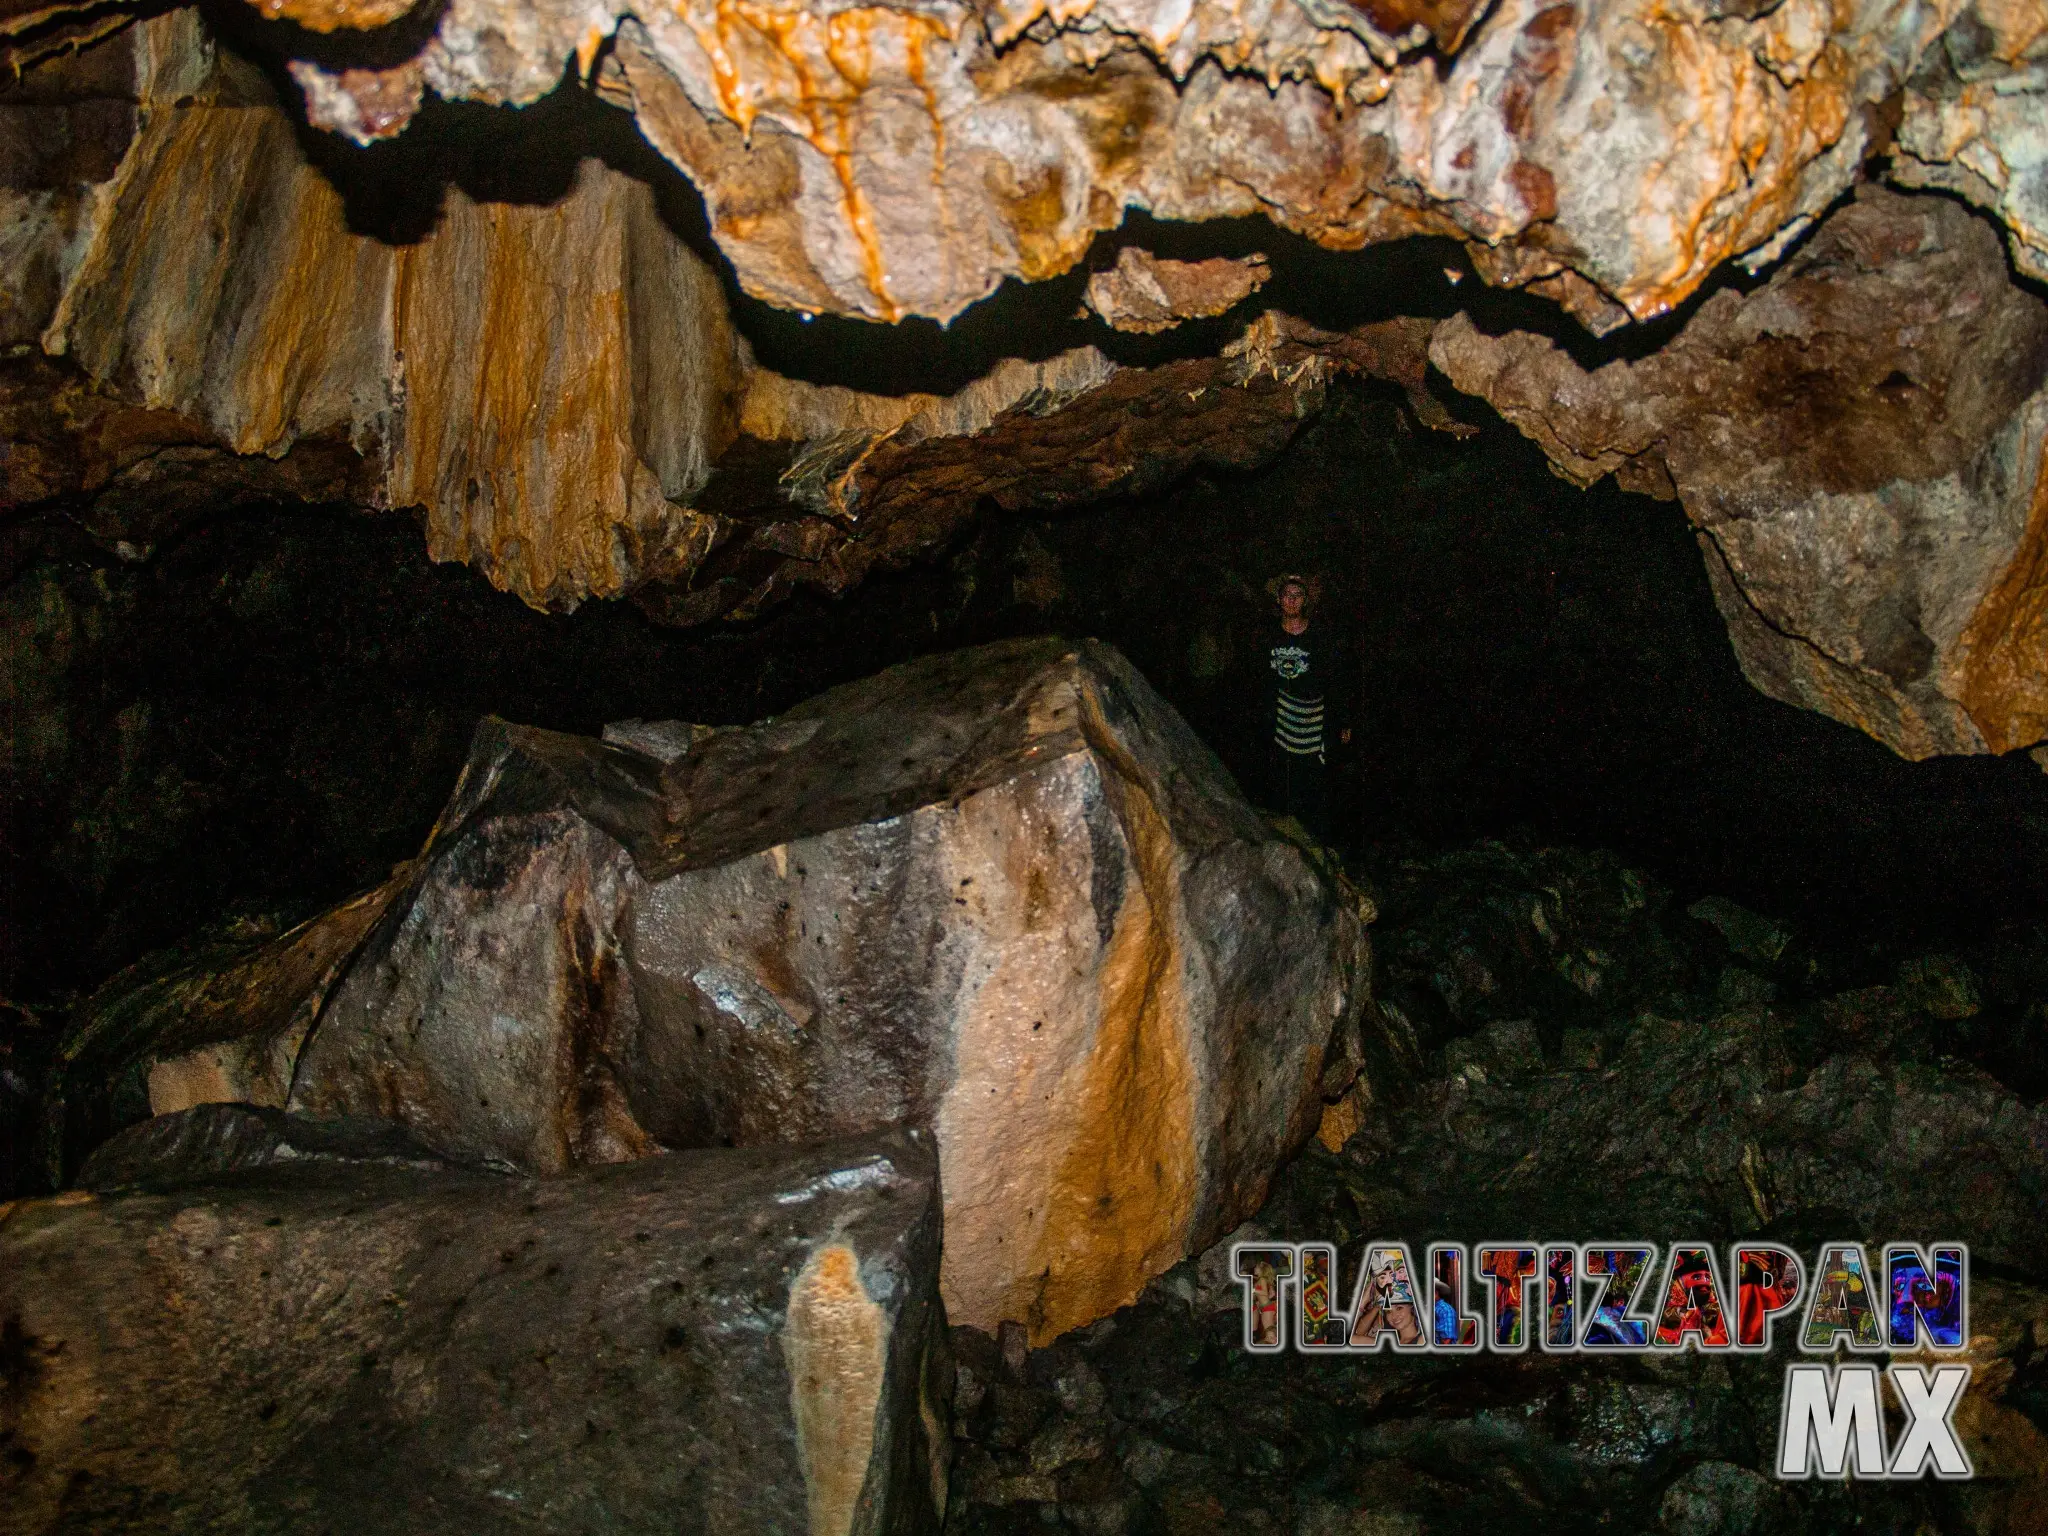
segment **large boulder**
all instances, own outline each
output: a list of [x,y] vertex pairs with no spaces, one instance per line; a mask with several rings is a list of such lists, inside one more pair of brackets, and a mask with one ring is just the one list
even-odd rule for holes
[[[951,1372],[936,1289],[940,1229],[936,1163],[924,1132],[886,1132],[831,1145],[683,1152],[541,1182],[397,1161],[248,1159],[247,1115],[215,1105],[174,1117],[206,1123],[147,1135],[107,1163],[158,1187],[0,1205],[0,1532],[124,1530],[575,1532],[858,1533],[937,1530],[944,1508]],[[189,1184],[206,1144],[231,1149],[207,1183]]]
[[[1308,1136],[1355,1064],[1369,953],[1358,913],[1297,847],[1268,829],[1186,725],[1111,648],[1053,640],[1018,641],[917,661],[823,695],[771,723],[678,738],[679,755],[489,722],[423,857],[328,995],[275,1103],[315,1116],[371,1115],[402,1123],[444,1156],[538,1172],[639,1157],[663,1147],[747,1145],[845,1135],[904,1121],[937,1130],[946,1206],[945,1298],[953,1319],[991,1330],[1010,1319],[1043,1339],[1107,1313],[1257,1207],[1274,1167]],[[205,1073],[159,1064],[156,1084],[251,1083],[212,1045]]]

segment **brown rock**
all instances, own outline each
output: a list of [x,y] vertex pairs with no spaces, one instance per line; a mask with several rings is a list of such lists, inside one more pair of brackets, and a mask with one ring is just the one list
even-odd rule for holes
[[[0,384],[0,421],[17,447],[0,460],[0,497],[10,506],[83,499],[85,523],[107,544],[143,557],[195,512],[264,495],[420,508],[433,556],[466,561],[534,605],[558,608],[634,590],[650,613],[676,624],[755,615],[805,585],[835,592],[943,544],[985,497],[1013,506],[1098,498],[1152,485],[1198,464],[1247,468],[1290,441],[1333,368],[1390,373],[1425,407],[1423,340],[1394,323],[1342,337],[1264,320],[1229,357],[1122,371],[1090,347],[1035,363],[1009,361],[951,396],[883,397],[789,380],[750,365],[710,271],[662,221],[649,188],[589,160],[568,196],[553,206],[479,203],[450,189],[438,227],[417,243],[393,247],[349,228],[339,192],[310,164],[260,76],[211,48],[183,11],[145,28],[148,82],[128,85],[149,107],[105,188],[80,202],[72,225],[39,213],[13,331],[38,335],[68,366],[13,361]],[[354,112],[360,138],[387,130],[409,66],[328,75],[309,63],[297,70],[314,114]],[[1248,292],[1254,273],[1231,263],[1182,265],[1188,313]],[[195,220],[220,234],[193,240]]]
[[[336,433],[383,464],[379,504],[425,507],[429,548],[437,559],[465,559],[536,605],[572,606],[586,596],[618,594],[638,576],[692,566],[713,538],[712,524],[682,508],[729,437],[738,364],[716,281],[658,219],[649,189],[589,162],[570,197],[554,207],[478,204],[451,190],[439,229],[422,243],[396,249],[348,229],[338,192],[302,158],[288,122],[270,106],[194,105],[155,113],[130,151],[120,197],[109,201],[49,331],[49,346],[72,355],[91,378],[139,404],[194,420],[237,454],[278,456],[302,439]],[[190,238],[195,221],[218,221],[226,250]]]
[[769,724],[714,733],[671,762],[583,739],[489,723],[422,862],[336,985],[292,1067],[291,1109],[320,1116],[371,1115],[401,1123],[442,1154],[544,1171],[644,1155],[659,1146],[747,1145],[840,1135],[907,1120],[936,1128],[948,1207],[944,1290],[954,1318],[988,1330],[1015,1319],[1040,1341],[1112,1310],[1257,1207],[1274,1166],[1317,1128],[1324,1095],[1342,1093],[1367,986],[1366,939],[1352,907],[1245,805],[1211,755],[1122,659],[1103,646],[1032,640],[924,660],[829,693]]
[[1698,529],[1715,593],[1746,674],[1765,693],[1854,724],[1906,756],[2014,750],[2048,735],[2048,306],[2011,283],[1995,232],[1952,201],[1868,191],[1838,213],[1757,293],[1717,293],[1658,354],[1586,373],[1549,342],[1521,333],[1488,338],[1461,316],[1437,330],[1431,356],[1460,388],[1485,397],[1541,445],[1565,476],[1583,485],[1615,472],[1653,491],[1667,477]]
[[1134,247],[1123,247],[1114,268],[1091,276],[1086,293],[1086,306],[1116,330],[1148,334],[1162,332],[1190,319],[1222,314],[1258,290],[1270,278],[1270,268],[1262,256],[1237,259],[1220,257],[1194,263],[1163,259]]
[[1971,1384],[1955,1408],[1954,1425],[1972,1465],[1976,1489],[2003,1517],[1993,1528],[2017,1532],[2037,1530],[2048,1520],[2048,1434],[2025,1410],[2013,1389],[2022,1367],[2048,1345],[2048,1296],[2033,1286],[1973,1274],[1970,1289],[1970,1340],[1962,1357],[1971,1367]]
[[[1133,206],[1180,221],[1261,214],[1337,250],[1423,232],[1463,237],[1488,280],[1538,284],[1596,330],[1669,311],[1731,258],[1759,268],[1774,261],[1887,150],[1902,181],[1956,190],[2008,224],[2022,271],[2048,261],[2040,173],[2048,148],[2029,105],[2045,37],[2034,6],[2006,0],[1946,0],[1902,11],[1888,0],[1710,5],[1676,16],[1651,1],[1310,0],[1248,12],[1223,0],[882,4],[828,16],[793,0],[742,8],[706,0],[636,16],[615,5],[454,0],[407,32],[405,0],[254,0],[258,11],[298,19],[307,32],[279,40],[315,123],[364,142],[400,131],[431,92],[446,99],[526,104],[558,88],[567,67],[638,118],[644,135],[705,192],[716,237],[749,291],[787,307],[874,317],[954,316],[1011,275],[1041,278],[1067,269]],[[82,38],[123,23],[118,7],[32,3],[0,20],[0,39]],[[375,49],[297,39],[381,27]]]
[[0,1530],[660,1531],[936,1532],[945,1500],[950,1369],[936,1288],[940,1231],[935,1159],[922,1133],[887,1133],[821,1146],[685,1152],[545,1181],[328,1156],[212,1174],[213,1182],[159,1181],[160,1192],[64,1196],[0,1207],[0,1329],[9,1362],[0,1425],[11,1453],[0,1471]]
[[311,1164],[371,1163],[432,1169],[448,1167],[398,1126],[376,1119],[317,1120],[250,1103],[210,1102],[187,1109],[162,1112],[124,1130],[94,1150],[79,1171],[73,1187],[97,1193],[139,1187],[156,1189],[215,1182],[228,1173]]
[[1994,213],[2007,229],[2014,267],[2035,280],[2048,280],[2048,127],[2039,108],[2039,72],[2048,56],[2048,12],[2029,0],[1982,0],[1950,32],[1941,53],[1916,75],[1900,101],[1901,120],[1894,147],[1892,179],[1900,185],[1948,190]]
[[171,961],[146,960],[117,975],[81,1006],[58,1048],[48,1110],[53,1128],[72,1127],[43,1148],[52,1181],[63,1182],[64,1144],[94,1125],[130,1121],[145,1113],[161,1115],[216,1101],[282,1107],[298,1054],[331,988],[411,871],[407,865],[390,881],[264,943],[220,941]]

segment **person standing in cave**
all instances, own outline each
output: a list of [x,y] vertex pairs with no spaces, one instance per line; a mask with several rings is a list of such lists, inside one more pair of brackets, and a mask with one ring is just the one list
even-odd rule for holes
[[1328,784],[1328,760],[1331,735],[1341,744],[1348,743],[1352,734],[1342,710],[1346,672],[1340,647],[1325,627],[1312,622],[1321,586],[1315,577],[1285,572],[1267,585],[1278,606],[1278,624],[1263,651],[1268,669],[1266,723],[1272,734],[1267,748],[1269,792],[1275,809],[1297,820],[1319,843],[1331,841]]

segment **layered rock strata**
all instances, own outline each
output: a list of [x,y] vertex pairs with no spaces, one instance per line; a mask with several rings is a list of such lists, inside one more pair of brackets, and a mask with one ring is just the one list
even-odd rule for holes
[[[1332,371],[1359,368],[1401,381],[1434,423],[1418,355],[1273,320],[1225,358],[1122,371],[1091,348],[1003,366],[956,395],[887,398],[803,384],[754,367],[707,266],[666,224],[647,185],[591,160],[554,205],[481,201],[452,186],[425,237],[394,246],[358,229],[343,194],[311,165],[264,72],[213,42],[193,10],[169,11],[76,53],[127,13],[55,0],[0,16],[8,59],[37,66],[0,93],[0,507],[62,509],[125,559],[142,559],[192,518],[235,501],[281,497],[420,511],[430,547],[542,607],[631,593],[665,623],[751,618],[804,586],[832,593],[943,545],[983,502],[1025,507],[1144,490],[1195,466],[1248,467],[1280,450]],[[401,130],[426,96],[528,103],[574,68],[706,192],[716,238],[753,291],[812,312],[952,315],[1008,272],[1040,277],[1068,266],[1130,206],[1189,220],[1259,211],[1339,248],[1417,231],[1461,234],[1479,274],[1552,297],[1597,332],[1670,308],[1730,256],[1758,271],[1778,261],[1879,154],[1894,181],[1958,192],[2003,220],[2020,271],[2044,272],[2041,79],[2048,26],[2037,5],[1923,0],[1650,14],[1641,3],[1303,6],[1158,15],[1124,4],[991,12],[721,6],[652,19],[543,6],[509,27],[492,0],[465,0],[433,18],[338,3],[275,12],[304,26],[275,37],[312,117],[362,140]],[[2028,695],[2031,587],[2023,579],[1966,638],[1991,684],[1873,679],[1918,666],[1910,617],[1893,626],[1907,649],[1872,672],[1824,631],[1862,620],[1787,617],[1737,560],[1718,570],[1738,646],[1759,683],[1917,754],[2024,742],[2032,703],[1936,704],[1928,690]],[[1125,254],[1090,286],[1110,323],[1143,330],[1242,300],[1257,270]],[[1934,583],[1984,595],[1983,560],[1968,552]],[[1759,413],[1766,438],[1799,429],[1796,400]],[[1788,654],[1767,630],[1785,626],[1818,656]]]
[[277,1094],[275,1027],[200,1049],[139,1046],[159,1112],[217,1095],[400,1123],[444,1156],[544,1172],[646,1156],[665,1146],[750,1145],[838,1136],[906,1120],[936,1128],[946,1201],[945,1298],[952,1317],[991,1330],[1008,1319],[1045,1339],[1121,1306],[1151,1277],[1244,1217],[1356,1068],[1370,962],[1359,916],[1294,847],[1266,830],[1204,747],[1113,650],[1032,640],[916,662],[827,694],[770,723],[712,733],[668,761],[623,747],[489,722],[427,851],[327,995]]
[[1587,372],[1548,340],[1522,333],[1488,337],[1461,315],[1435,332],[1431,357],[1460,388],[1484,397],[1542,446],[1562,475],[1582,485],[1613,472],[1624,486],[1679,498],[1698,530],[1712,587],[1747,677],[1766,694],[1851,722],[1907,757],[2021,749],[2048,737],[2048,304],[2011,282],[1995,231],[1953,200],[1868,190],[1839,212],[1758,292],[1717,292],[1658,353]]
[[[2040,6],[2003,0],[1860,0],[1856,3],[1661,7],[1644,0],[1468,0],[1149,5],[1133,0],[995,6],[878,4],[821,12],[792,0],[738,7],[704,0],[655,16],[624,7],[459,0],[433,13],[392,0],[261,0],[257,12],[299,24],[264,38],[299,88],[310,121],[362,144],[401,132],[428,98],[530,104],[572,77],[633,112],[647,138],[704,191],[716,237],[750,291],[786,307],[881,318],[954,315],[1012,274],[1034,279],[1067,269],[1132,207],[1183,221],[1261,213],[1338,250],[1423,232],[1462,237],[1488,280],[1538,287],[1598,330],[1669,310],[1726,260],[1770,263],[1862,174],[1867,159],[1896,151],[1900,179],[1956,187],[2007,221],[2023,266],[2043,260],[2038,73],[2048,42]],[[21,63],[106,33],[125,13],[98,0],[52,0],[0,17],[0,48]]]
[[0,1419],[9,1447],[0,1529],[348,1529],[367,1532],[655,1531],[864,1533],[938,1530],[944,1508],[950,1368],[936,1286],[940,1234],[936,1168],[927,1138],[886,1133],[820,1147],[695,1151],[543,1181],[364,1160],[248,1168],[193,1184],[191,1159],[130,1190],[0,1205],[0,1303],[11,1364]]

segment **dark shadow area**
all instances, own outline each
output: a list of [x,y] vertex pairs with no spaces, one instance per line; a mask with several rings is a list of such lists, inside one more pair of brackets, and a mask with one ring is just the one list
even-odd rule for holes
[[1670,880],[1685,901],[1710,890],[1798,921],[1837,951],[1970,941],[2007,918],[2048,911],[2048,779],[2023,755],[1906,762],[1852,728],[1763,697],[1743,679],[1704,580],[1696,541],[1680,510],[1602,485],[1583,493],[1550,474],[1538,451],[1492,415],[1469,443],[1411,428],[1403,409],[1379,390],[1351,388],[1270,471],[1238,481],[1197,479],[1165,497],[1065,518],[1005,522],[985,536],[1002,547],[980,558],[1012,592],[1044,600],[1039,621],[1117,642],[1248,779],[1262,745],[1249,706],[1267,610],[1263,581],[1279,569],[1316,568],[1331,585],[1324,618],[1346,630],[1359,658],[1357,751],[1339,766],[1351,838],[1362,844],[1439,846],[1521,830],[1530,838],[1612,847]]
[[1274,468],[1241,478],[1196,478],[1163,495],[1064,515],[988,515],[942,560],[867,583],[839,603],[802,598],[746,629],[664,630],[628,604],[593,603],[569,616],[537,614],[460,567],[431,564],[410,521],[336,512],[272,511],[205,523],[143,566],[115,562],[57,523],[0,595],[18,650],[7,817],[3,996],[45,1000],[89,986],[148,950],[234,912],[295,916],[373,881],[414,850],[449,790],[474,724],[486,712],[585,734],[625,716],[744,722],[908,656],[1023,632],[1093,633],[1120,646],[1251,785],[1264,740],[1253,713],[1271,573],[1311,566],[1330,583],[1322,621],[1346,630],[1358,659],[1356,749],[1335,764],[1340,833],[1355,847],[1389,853],[1504,835],[1617,849],[1690,898],[1711,891],[1796,922],[1841,956],[1961,943],[2048,909],[2048,779],[2024,756],[1906,762],[1850,728],[1760,696],[1741,678],[1681,512],[1604,486],[1584,494],[1551,476],[1539,451],[1494,417],[1468,442],[1416,428],[1391,390],[1345,387]]

